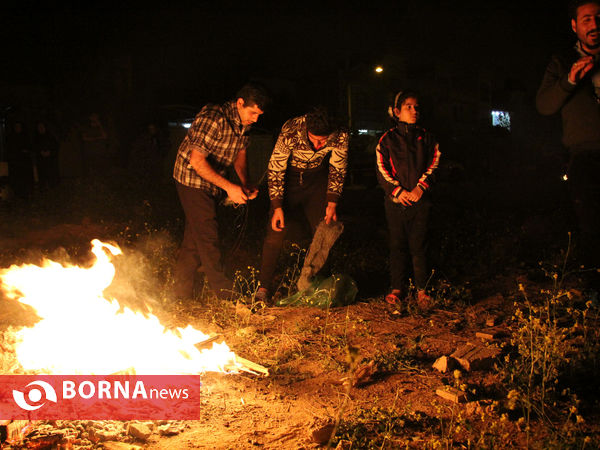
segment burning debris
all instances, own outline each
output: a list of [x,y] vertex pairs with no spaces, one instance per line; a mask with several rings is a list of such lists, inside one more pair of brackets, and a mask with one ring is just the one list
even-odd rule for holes
[[122,253],[118,247],[94,239],[92,251],[96,259],[92,266],[88,268],[62,264],[46,259],[41,266],[30,265],[14,266],[0,270],[1,287],[7,297],[33,307],[41,320],[32,327],[23,328],[15,332],[14,352],[22,369],[29,373],[66,374],[109,374],[124,373],[147,374],[197,374],[211,371],[230,373],[245,371],[267,375],[268,371],[263,367],[237,357],[225,343],[192,327],[166,329],[155,315],[136,312],[120,304],[116,298],[104,298],[103,292],[111,283],[116,271],[110,259]]

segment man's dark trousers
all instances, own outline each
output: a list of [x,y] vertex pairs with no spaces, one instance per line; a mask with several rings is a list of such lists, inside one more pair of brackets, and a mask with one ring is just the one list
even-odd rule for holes
[[211,288],[218,296],[227,297],[227,291],[232,289],[232,283],[224,274],[221,261],[221,253],[219,249],[218,227],[216,215],[216,199],[203,190],[186,186],[176,182],[177,191],[186,217],[184,236],[179,252],[178,258],[175,268],[175,294],[180,298],[192,298],[194,291],[194,278],[200,263]]

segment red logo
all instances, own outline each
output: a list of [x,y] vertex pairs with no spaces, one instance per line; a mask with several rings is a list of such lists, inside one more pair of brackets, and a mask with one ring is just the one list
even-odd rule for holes
[[196,375],[114,375],[107,376],[94,375],[0,375],[0,419],[61,420],[193,420],[200,418],[200,377]]

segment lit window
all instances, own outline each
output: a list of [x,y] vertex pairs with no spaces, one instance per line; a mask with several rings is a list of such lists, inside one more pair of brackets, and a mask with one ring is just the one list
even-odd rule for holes
[[497,126],[505,128],[510,131],[511,127],[510,115],[508,111],[491,111],[492,123],[493,126]]

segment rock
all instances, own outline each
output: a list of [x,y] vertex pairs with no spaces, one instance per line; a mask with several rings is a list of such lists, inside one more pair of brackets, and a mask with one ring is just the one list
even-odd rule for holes
[[118,439],[119,432],[111,430],[107,430],[90,428],[89,433],[89,438],[92,442],[96,443],[104,441],[110,441]]
[[455,360],[446,356],[442,356],[436,360],[432,366],[435,369],[442,373],[446,373],[448,370],[452,370],[454,368],[455,364]]
[[128,434],[139,440],[145,441],[149,438],[152,433],[151,429],[145,424],[141,423],[130,423],[127,430]]
[[328,443],[330,439],[334,429],[334,423],[329,423],[312,430],[312,438],[314,442],[318,444],[323,445]]
[[453,388],[449,386],[443,386],[435,390],[436,394],[441,397],[445,399],[449,400],[455,403],[461,403],[466,402],[467,398],[466,397],[466,393],[460,390]]
[[500,348],[489,346],[490,347],[483,346],[479,346],[469,343],[457,348],[451,356],[453,358],[467,371],[476,370],[482,370],[491,367],[492,363],[501,352]]
[[171,436],[176,435],[182,432],[183,430],[183,426],[178,424],[166,424],[158,427],[158,431],[161,436]]

